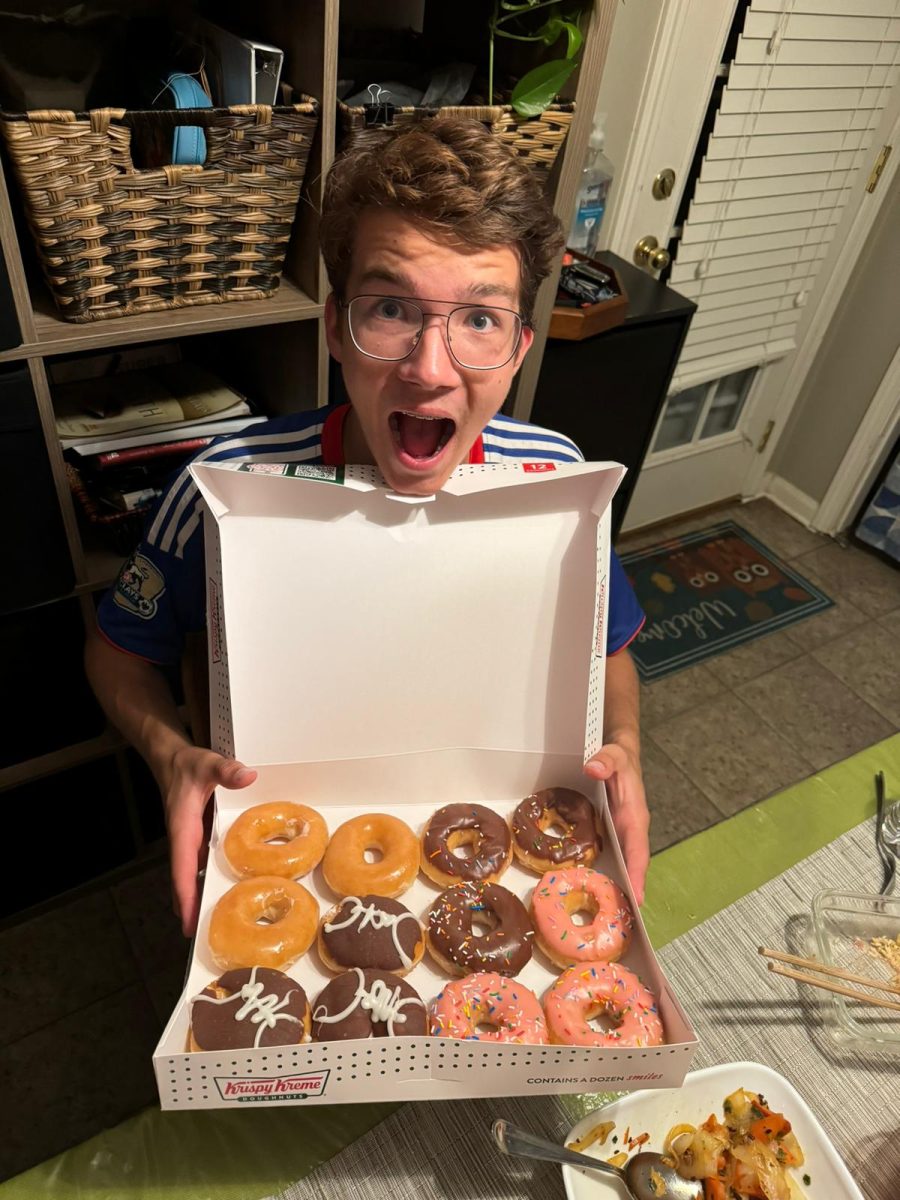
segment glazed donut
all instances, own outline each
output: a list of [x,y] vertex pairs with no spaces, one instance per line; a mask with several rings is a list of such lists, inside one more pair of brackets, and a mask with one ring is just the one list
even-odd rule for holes
[[309,1041],[310,1023],[310,1006],[303,988],[281,971],[255,966],[228,971],[208,986],[191,1001],[191,1019],[189,1046],[190,1051],[216,1051],[300,1044]]
[[[242,812],[227,831],[223,841],[223,852],[233,871],[241,878],[263,875],[296,878],[307,875],[322,859],[328,840],[328,832],[324,819],[313,809],[291,802],[272,802],[254,806]],[[276,842],[272,839],[288,839]]]
[[361,897],[349,896],[327,913],[319,927],[318,950],[324,965],[333,972],[342,972],[354,967],[391,972],[401,976],[407,974],[422,958],[425,945],[422,929],[416,917],[398,900],[369,894]]
[[[434,1000],[431,1009],[431,1032],[433,1036],[507,1043],[546,1044],[548,1039],[545,1018],[537,997],[519,982],[495,973],[482,973],[455,980],[447,984]],[[480,1025],[491,1025],[490,1031],[479,1032]]]
[[[497,884],[466,882],[447,889],[434,902],[428,916],[426,936],[430,955],[446,974],[462,976],[473,973],[494,972],[507,976],[517,975],[531,959],[534,933],[528,913],[521,901],[511,892]],[[474,925],[489,925],[488,930],[480,936],[476,935]]]
[[[623,892],[607,875],[586,867],[576,867],[546,873],[535,887],[532,897],[532,912],[538,946],[556,964],[564,967],[574,963],[618,960],[630,944],[634,922],[633,912]],[[588,912],[592,918],[586,925],[575,925],[571,917],[577,912]]]
[[424,1036],[427,1032],[427,1017],[425,1005],[410,984],[395,975],[386,972],[356,968],[333,979],[319,995],[313,1008],[313,1037],[315,1041],[345,1040],[373,1037]]
[[[595,963],[579,963],[567,969],[549,990],[543,1001],[551,1042],[586,1047],[607,1048],[655,1046],[664,1043],[664,1033],[655,998],[635,974],[619,964]],[[604,1013],[612,1023],[608,1032],[597,1032],[587,1022]]]
[[[512,856],[510,832],[505,820],[489,808],[472,804],[452,804],[438,809],[423,831],[421,865],[423,872],[432,880],[445,888],[462,881],[496,882],[510,864]],[[453,850],[466,845],[471,847],[472,858],[457,857]]]
[[[371,814],[353,818],[343,823],[334,834],[324,856],[322,868],[327,886],[339,896],[359,896],[370,894],[393,898],[405,892],[415,880],[418,869],[418,849],[415,835],[407,825],[396,817],[384,814]],[[382,856],[378,862],[366,862],[365,851],[376,851]]]
[[236,884],[218,900],[211,914],[209,930],[209,947],[214,960],[224,971],[242,967],[263,966],[278,969],[288,966],[307,951],[315,939],[318,920],[318,905],[312,895],[299,883],[274,876],[259,876]]
[[[598,815],[591,801],[582,794],[567,788],[551,788],[536,793],[522,800],[515,810],[512,820],[513,849],[517,859],[525,866],[541,874],[556,868],[575,865],[591,866],[601,846]],[[559,835],[547,833],[554,826],[565,830]]]

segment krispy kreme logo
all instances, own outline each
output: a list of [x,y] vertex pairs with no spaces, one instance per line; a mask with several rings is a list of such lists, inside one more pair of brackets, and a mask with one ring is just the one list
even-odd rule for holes
[[600,583],[597,595],[596,628],[596,635],[594,649],[595,657],[602,657],[605,653],[606,642],[605,633],[605,604],[607,583],[604,577]]
[[215,1081],[221,1097],[225,1100],[241,1103],[262,1102],[301,1099],[323,1095],[329,1074],[328,1070],[271,1078],[248,1078],[216,1077]]
[[208,581],[208,597],[207,612],[209,627],[209,636],[212,663],[220,663],[222,656],[222,640],[221,617],[218,586],[211,577]]

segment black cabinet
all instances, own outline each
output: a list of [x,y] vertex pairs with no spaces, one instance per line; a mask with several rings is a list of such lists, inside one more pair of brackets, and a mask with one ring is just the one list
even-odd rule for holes
[[67,594],[74,587],[75,577],[45,439],[28,369],[18,364],[0,365],[0,563],[0,612],[6,612],[45,602]]
[[615,269],[630,300],[624,324],[582,341],[547,340],[531,416],[532,422],[571,436],[589,461],[613,460],[623,463],[629,470],[613,502],[612,521],[613,537],[619,530],[668,389],[695,304],[612,253],[597,254],[597,261]]

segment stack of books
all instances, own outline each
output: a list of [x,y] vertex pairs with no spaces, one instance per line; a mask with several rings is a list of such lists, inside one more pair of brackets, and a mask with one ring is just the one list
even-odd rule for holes
[[203,366],[182,360],[178,345],[130,350],[57,364],[52,381],[56,426],[75,492],[90,522],[107,524],[115,515],[144,515],[152,505],[175,470],[219,435],[238,432],[266,418],[255,413],[247,399]]

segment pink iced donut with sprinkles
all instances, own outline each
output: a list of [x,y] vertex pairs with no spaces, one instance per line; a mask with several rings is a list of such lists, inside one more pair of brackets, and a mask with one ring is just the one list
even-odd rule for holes
[[[566,970],[545,995],[544,1006],[551,1043],[597,1048],[642,1047],[663,1044],[664,1030],[654,996],[634,973],[619,964],[594,962],[574,965]],[[601,1015],[608,1019],[610,1027],[605,1033],[595,1030],[588,1022]]]
[[513,979],[494,973],[478,973],[447,983],[431,1005],[431,1032],[433,1036],[504,1043],[546,1044],[548,1040],[547,1027],[541,1005],[534,993]]
[[[610,962],[618,960],[625,952],[630,944],[634,922],[633,912],[622,890],[607,875],[586,867],[574,867],[547,872],[541,879],[532,895],[532,911],[538,945],[553,962],[562,967],[581,962]],[[590,921],[583,925],[575,925],[571,917],[580,911],[591,915]]]

